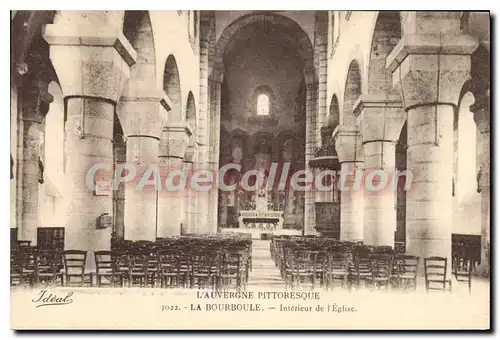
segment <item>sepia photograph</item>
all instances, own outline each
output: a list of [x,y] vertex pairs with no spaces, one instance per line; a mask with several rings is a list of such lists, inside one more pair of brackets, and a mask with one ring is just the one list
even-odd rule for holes
[[490,112],[491,62],[490,11],[206,10],[11,10],[10,29],[10,329],[19,330],[491,330],[491,280],[490,211],[491,125]]

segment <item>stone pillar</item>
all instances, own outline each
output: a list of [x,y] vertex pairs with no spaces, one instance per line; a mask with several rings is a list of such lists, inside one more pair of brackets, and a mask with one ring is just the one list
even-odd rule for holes
[[474,119],[477,125],[478,131],[478,163],[480,167],[478,178],[478,188],[481,194],[481,263],[477,271],[481,276],[489,277],[490,272],[490,217],[491,219],[490,210],[490,178],[491,156],[490,146],[491,140],[490,132],[491,128],[489,95],[479,99],[470,109],[474,114]]
[[209,57],[208,58],[209,51],[209,47],[210,43],[206,40],[200,39],[200,80],[199,107],[197,121],[197,132],[198,140],[203,144],[207,144],[209,136],[208,135],[210,131],[207,131],[207,124],[209,121],[208,116],[210,113],[210,105],[208,93],[209,91],[208,71]]
[[[216,233],[218,230],[218,195],[217,174],[219,170],[220,133],[221,119],[221,79],[217,79],[216,81],[209,81],[210,91],[210,110],[209,129],[211,137],[210,137],[208,162],[206,163],[205,168],[213,173],[213,184],[207,193],[200,193],[200,209],[201,224],[200,224],[205,232],[212,233]],[[203,219],[204,211],[207,211],[208,221]],[[205,209],[205,204],[207,205]]]
[[23,161],[22,172],[22,193],[23,201],[21,225],[19,238],[23,240],[30,240],[36,246],[39,215],[38,207],[39,201],[39,181],[43,175],[39,166],[40,158],[40,139],[41,133],[44,129],[42,124],[49,109],[49,106],[52,101],[52,97],[47,91],[47,85],[42,80],[34,79],[29,79],[23,90],[21,99],[23,102],[22,110],[23,126],[22,134],[23,138],[23,146],[22,157]]
[[[156,203],[158,188],[153,184],[147,184],[143,186],[140,183],[145,180],[144,174],[151,166],[155,166],[157,162],[159,141],[155,136],[145,135],[130,135],[126,137],[126,159],[127,163],[134,166],[136,170],[136,178],[132,181],[125,184],[125,202],[124,225],[125,229],[124,234],[126,240],[147,240],[154,241],[156,238]],[[149,176],[154,176],[157,174],[153,174]]]
[[[111,190],[107,193],[99,193],[93,188],[94,183],[103,181],[111,186],[113,171],[113,148],[112,144],[115,107],[129,76],[129,66],[135,62],[135,52],[121,32],[112,25],[95,27],[92,23],[94,12],[68,12],[66,20],[62,17],[58,18],[57,23],[45,27],[44,38],[50,45],[50,56],[60,82],[66,105],[66,144],[67,148],[65,181],[67,190],[65,197],[69,203],[67,225],[65,235],[65,249],[100,250],[109,249],[111,229],[104,223],[99,230],[97,220],[104,214],[112,215],[113,207]],[[92,253],[89,253],[87,266],[93,269],[94,263]],[[103,167],[92,175],[88,171],[98,164]],[[94,14],[100,18],[106,13],[98,12]],[[110,13],[108,19],[114,19],[114,14]]]
[[[125,219],[124,221],[125,213],[125,185],[121,185],[115,189],[114,194],[114,222],[115,234],[118,239],[124,239],[125,233]],[[126,144],[122,137],[117,139],[115,135],[114,148],[114,163],[116,167],[116,165],[125,163],[127,158]]]
[[[212,222],[208,219],[213,217],[213,215],[209,215],[210,208],[209,204],[211,199],[210,192],[204,191],[193,191],[196,200],[195,222],[191,232],[202,234],[208,232],[208,225]],[[202,171],[209,170],[216,165],[208,162],[208,153],[209,145],[198,145],[198,152],[196,171]],[[215,181],[215,177],[213,180]]]
[[453,119],[461,89],[469,75],[470,63],[470,55],[478,43],[468,36],[457,35],[458,30],[443,35],[439,29],[441,27],[448,29],[455,24],[459,27],[458,15],[452,13],[446,14],[434,13],[421,15],[408,14],[417,29],[431,31],[421,35],[413,34],[404,37],[388,58],[387,65],[402,92],[403,101],[408,115],[408,133],[407,170],[412,172],[411,188],[406,192],[406,252],[422,257],[437,256],[447,257],[451,268],[451,242],[453,209],[452,204],[453,150]]
[[[181,231],[181,224],[184,219],[184,191],[189,189],[187,187],[188,183],[180,184],[181,174],[184,169],[184,157],[191,133],[184,123],[179,122],[175,124],[171,123],[164,127],[160,138],[159,159],[159,165],[161,177],[161,190],[158,194],[158,210],[157,233],[156,237],[168,237],[180,235]],[[166,179],[171,176],[174,170],[176,174],[170,182],[174,186],[178,186],[178,189],[173,190],[166,187]]]
[[[153,96],[149,98],[122,97],[117,107],[117,113],[123,128],[126,144],[126,163],[135,168],[136,174],[132,181],[122,184],[125,188],[124,227],[124,235],[126,240],[148,240],[152,241],[156,240],[157,208],[157,202],[158,190],[163,189],[152,181],[157,179],[158,173],[152,173],[154,167],[158,167],[158,155],[160,131],[160,117],[166,113],[167,104],[163,97]],[[149,176],[142,176],[148,171]],[[154,88],[149,92],[154,93]]]
[[364,151],[364,173],[365,185],[363,185],[364,199],[364,244],[378,246],[394,246],[394,240],[397,223],[397,185],[397,179],[395,159],[395,148],[402,128],[406,119],[406,113],[403,109],[399,96],[370,96],[362,95],[356,104],[354,112],[358,119]]
[[[316,114],[315,110],[316,106],[316,86],[313,82],[306,85],[306,130],[305,153],[305,171],[312,171],[309,165],[310,160],[314,159],[317,145],[316,142]],[[305,203],[304,212],[303,231],[304,235],[312,235],[316,234],[315,227],[316,223],[315,210],[315,195],[313,190],[304,192]]]
[[317,62],[318,86],[317,104],[318,110],[318,118],[316,126],[316,142],[318,146],[321,146],[321,129],[324,125],[327,119],[327,69],[328,65],[327,52],[328,43],[327,39],[324,39],[324,36],[329,34],[326,32],[321,32],[321,36],[316,41],[315,50],[315,54]]
[[220,206],[218,212],[219,210],[219,224],[221,228],[227,228],[228,226],[228,205],[227,207],[229,193],[222,191],[220,191],[220,200],[219,202]]
[[[184,209],[183,230],[192,233],[194,221],[193,218],[193,211],[195,198],[197,193],[196,190],[193,190],[190,185],[187,185],[184,194]],[[183,168],[187,173],[189,179],[195,169],[193,168],[194,158],[196,154],[196,144],[192,140],[187,148],[183,160],[184,164]],[[193,136],[191,136],[191,139],[194,139]]]
[[363,214],[364,210],[363,193],[364,187],[363,164],[361,155],[362,145],[359,132],[356,127],[339,126],[334,133],[335,147],[338,155],[341,168],[340,173],[340,183],[338,183],[341,197],[340,202],[340,232],[342,241],[363,241]]
[[[207,18],[212,18],[213,13],[204,12],[201,19],[200,54],[200,59],[199,74],[200,80],[199,103],[197,131],[198,140],[197,155],[196,159],[192,167],[195,171],[207,168],[209,147],[211,138],[213,133],[213,116],[215,108],[210,98],[210,94],[213,90],[209,76],[209,52],[211,44],[210,39],[210,34],[205,30],[211,30],[213,23]],[[208,217],[208,194],[205,192],[193,192],[192,207],[191,213],[190,232],[195,233],[200,233],[205,231],[207,218],[211,219],[208,223],[213,224],[213,215]]]

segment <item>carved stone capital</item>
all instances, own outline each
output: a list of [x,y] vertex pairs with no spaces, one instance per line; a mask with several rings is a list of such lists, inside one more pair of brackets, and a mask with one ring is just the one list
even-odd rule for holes
[[187,147],[188,147],[191,134],[191,132],[185,124],[186,123],[182,124],[170,124],[164,127],[160,138],[160,142],[159,157],[170,157],[184,159]]
[[42,123],[48,111],[53,100],[53,96],[48,91],[48,82],[35,76],[29,78],[22,89],[23,104],[23,120],[35,122]]
[[489,93],[483,96],[475,96],[476,102],[470,106],[470,110],[474,115],[474,119],[480,132],[485,133],[490,132],[491,128],[491,117],[490,100]]
[[64,96],[85,96],[98,97],[117,102],[120,97],[129,78],[129,67],[135,63],[137,57],[135,51],[123,34],[121,30],[112,25],[106,26],[90,25],[92,24],[78,25],[63,22],[56,24],[47,25],[42,35],[50,45],[50,57],[61,85]]
[[355,127],[347,126],[338,126],[336,130],[333,132],[333,136],[335,143],[335,147],[340,163],[349,162],[363,162],[361,155],[362,147],[362,142],[359,130]]
[[163,122],[166,118],[169,107],[162,91],[154,91],[153,89],[151,97],[136,97],[122,96],[117,104],[116,111],[121,123],[125,135],[148,135],[156,138],[160,138]]
[[457,105],[462,87],[470,75],[471,55],[478,45],[478,41],[469,35],[451,34],[405,34],[399,43],[387,58],[386,66],[393,74],[393,81],[401,89],[403,103],[406,108],[427,104],[444,104]]
[[383,96],[361,95],[355,104],[354,112],[357,117],[357,123],[360,130],[362,141],[364,143],[375,141],[385,141],[396,142],[399,138],[403,126],[406,120],[407,116],[400,99],[399,96]]
[[187,147],[184,156],[184,162],[187,163],[194,163],[196,154],[197,154],[197,145],[196,143],[192,144],[190,143]]

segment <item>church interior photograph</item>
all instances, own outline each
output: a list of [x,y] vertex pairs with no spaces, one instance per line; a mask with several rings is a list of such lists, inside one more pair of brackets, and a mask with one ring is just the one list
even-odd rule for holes
[[11,11],[10,289],[52,287],[193,289],[249,291],[256,287],[274,290],[368,291],[415,292],[442,291],[452,295],[490,290],[490,12],[326,11],[221,11],[199,10],[159,11]]

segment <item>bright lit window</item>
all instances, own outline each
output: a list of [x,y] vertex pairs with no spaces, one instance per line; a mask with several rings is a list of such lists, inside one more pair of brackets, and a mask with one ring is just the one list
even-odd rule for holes
[[257,115],[269,115],[270,107],[270,103],[268,95],[264,94],[260,94],[258,97],[257,102]]

